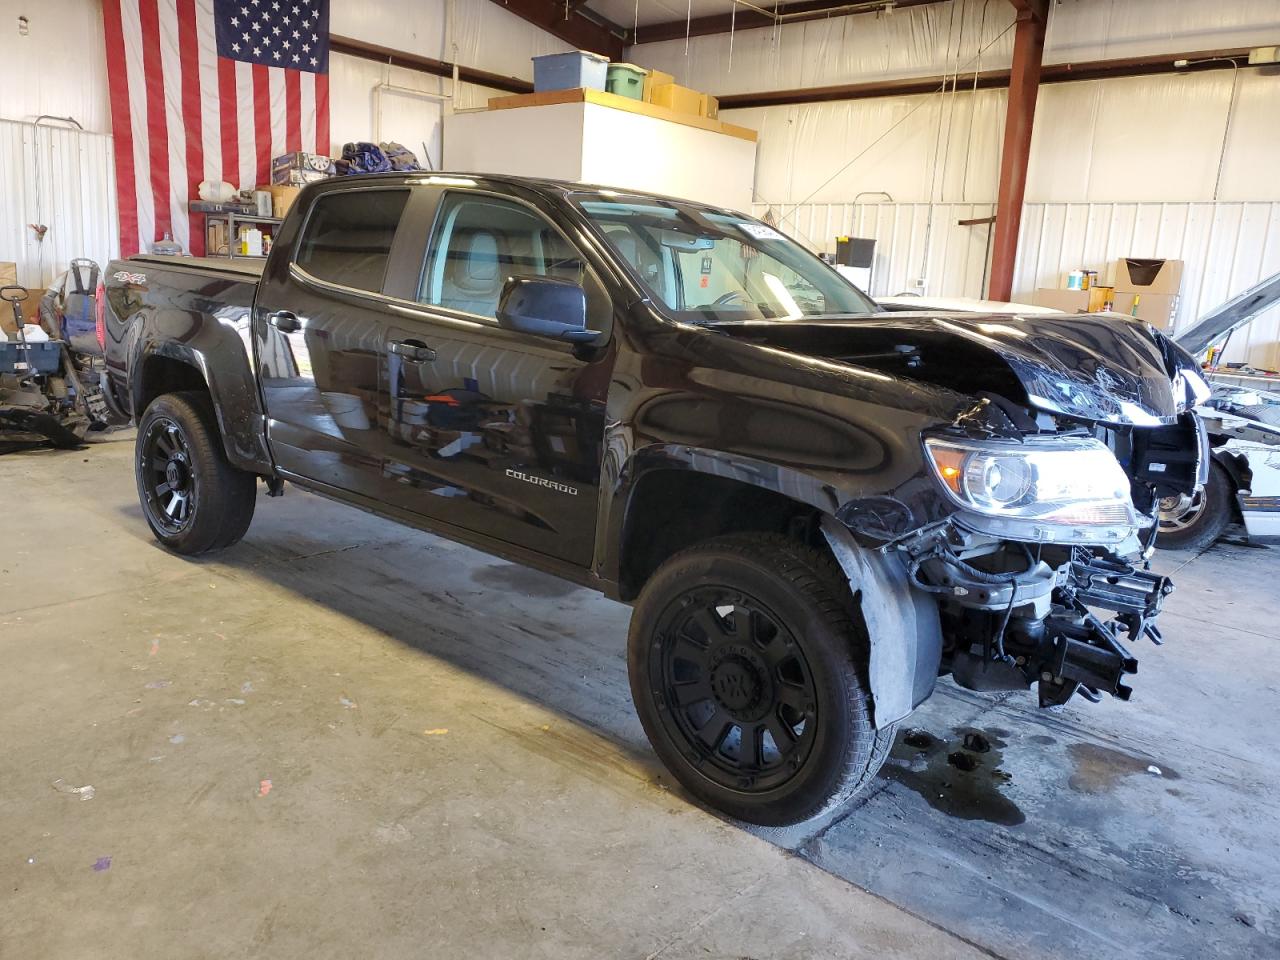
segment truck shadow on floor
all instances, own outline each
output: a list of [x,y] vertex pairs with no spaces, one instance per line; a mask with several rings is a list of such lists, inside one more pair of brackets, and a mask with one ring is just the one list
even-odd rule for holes
[[620,775],[684,795],[654,757],[632,708],[626,678],[625,645],[629,608],[553,576],[498,560],[443,540],[395,527],[385,541],[340,544],[289,534],[287,553],[267,536],[256,537],[200,563],[215,563],[242,576],[264,579],[305,601],[356,621],[410,649],[441,660],[564,717],[583,731],[582,735],[502,727],[522,745],[598,782]]
[[[1268,932],[1272,914],[1228,867],[1204,861],[1191,799],[1182,789],[1202,789],[1203,772],[1187,787],[1159,760],[1127,752],[1070,722],[1003,707],[999,698],[972,694],[945,683],[899,731],[882,777],[852,810],[829,820],[776,832],[743,827],[848,881],[886,898],[1003,956],[1036,957],[1108,947],[1118,956],[1209,957],[1220,944],[1234,957],[1266,956],[1277,940]],[[634,801],[637,782],[693,803],[658,764],[635,716],[626,680],[625,646],[630,609],[573,584],[392,524],[326,509],[300,526],[299,498],[284,510],[263,511],[245,543],[207,560],[235,576],[261,579],[545,708],[569,721],[549,734],[514,723],[501,726],[516,744]],[[1126,943],[1134,923],[1146,924],[1145,945]],[[1156,805],[1129,809],[1135,791]],[[1191,818],[1184,826],[1168,816],[1174,806]]]

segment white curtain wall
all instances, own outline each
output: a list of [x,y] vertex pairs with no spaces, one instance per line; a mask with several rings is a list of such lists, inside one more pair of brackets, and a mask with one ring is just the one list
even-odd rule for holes
[[[31,288],[44,287],[76,257],[90,257],[102,265],[118,254],[118,230],[114,197],[114,169],[110,136],[57,127],[0,120],[0,182],[6,186],[0,193],[0,260],[17,262],[19,282]],[[41,241],[30,224],[42,224],[48,228]]]
[[[1280,74],[1257,68],[1053,84],[1041,88],[1038,98],[1026,193],[1029,202],[1216,200],[1246,201],[1280,199],[1280,177],[1275,174],[1280,151]],[[985,201],[996,194],[1007,97],[1005,90],[966,91],[962,87],[954,92],[723,111],[724,118],[760,132],[755,197],[764,202],[844,202],[867,190],[887,191],[896,201]]]
[[[1280,201],[1262,202],[1032,203],[1024,205],[1020,246],[1015,270],[1014,299],[1029,303],[1037,287],[1060,287],[1063,273],[1083,267],[1106,272],[1111,261],[1126,256],[1181,259],[1185,264],[1175,331],[1264,278],[1280,272]],[[989,224],[959,225],[961,220],[979,220],[994,215],[995,204],[877,202],[870,198],[858,203],[756,204],[752,212],[759,216],[771,214],[790,235],[820,251],[833,251],[838,234],[877,239],[871,286],[873,296],[907,293],[982,298],[989,257]],[[1271,309],[1233,337],[1225,358],[1272,369],[1280,368],[1280,308]]]
[[452,79],[430,75],[419,71],[379,64],[363,58],[334,54],[330,58],[331,94],[330,117],[333,151],[338,152],[346,141],[398,141],[416,154],[424,166],[438,170],[442,155],[442,117],[446,111],[483,108],[490,97],[505,95],[502,91],[463,82],[454,93]]
[[[672,73],[680,83],[718,95],[938,75],[957,70],[1008,68],[1012,57],[1014,12],[1007,0],[953,0],[879,13],[839,16],[715,35],[636,45],[628,49],[627,58],[638,65]],[[1043,62],[1050,64],[1275,44],[1280,26],[1280,4],[1273,0],[1228,0],[1212,4],[1200,0],[1058,0],[1051,5]]]

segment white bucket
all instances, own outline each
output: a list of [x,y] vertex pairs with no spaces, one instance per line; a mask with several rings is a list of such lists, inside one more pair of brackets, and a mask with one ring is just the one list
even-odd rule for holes
[[369,430],[371,426],[360,398],[354,395],[337,392],[322,392],[322,396],[326,409],[340,428],[360,430]]

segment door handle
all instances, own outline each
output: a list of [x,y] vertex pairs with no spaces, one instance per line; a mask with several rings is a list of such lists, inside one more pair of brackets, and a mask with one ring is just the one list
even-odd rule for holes
[[391,341],[388,348],[390,352],[412,362],[428,362],[436,359],[437,353],[434,349],[420,343],[410,340],[403,341]]
[[301,327],[301,323],[297,315],[289,311],[278,311],[268,315],[267,322],[272,326],[284,333],[290,333],[298,331]]

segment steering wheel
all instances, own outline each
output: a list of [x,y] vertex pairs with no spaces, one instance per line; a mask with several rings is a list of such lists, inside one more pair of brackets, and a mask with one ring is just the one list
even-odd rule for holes
[[711,306],[716,307],[723,307],[731,305],[736,301],[745,306],[749,303],[741,291],[731,291],[715,299]]

